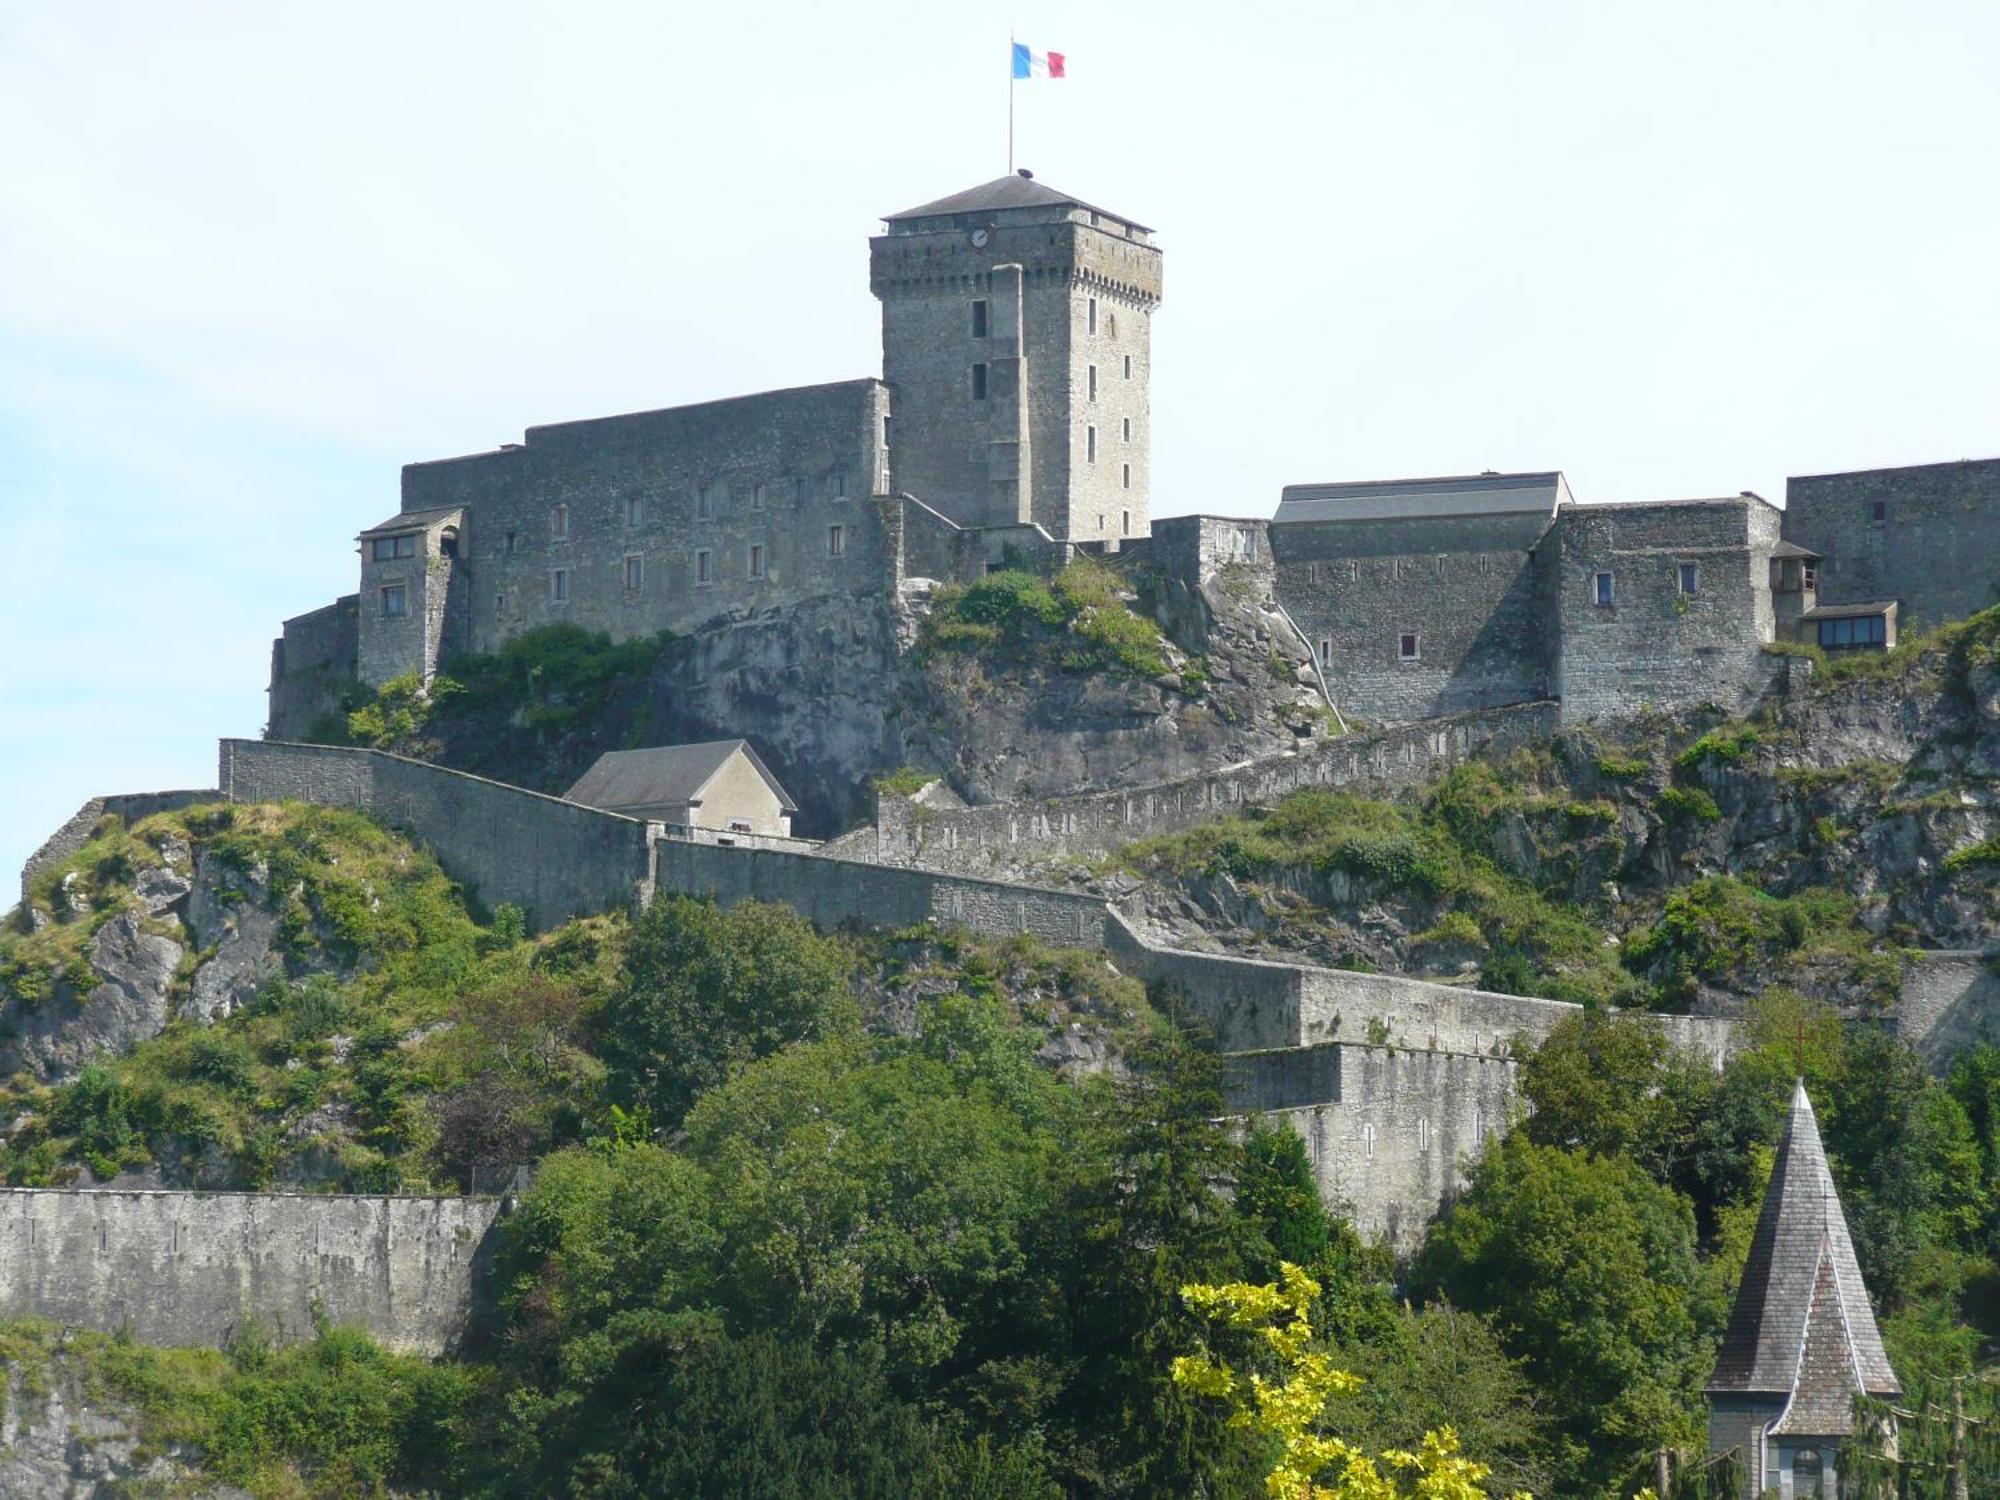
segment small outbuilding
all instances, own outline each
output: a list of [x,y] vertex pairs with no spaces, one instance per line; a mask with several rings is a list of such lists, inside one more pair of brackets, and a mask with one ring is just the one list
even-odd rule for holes
[[790,836],[795,804],[746,740],[738,739],[604,753],[565,795],[569,801],[597,809],[669,824],[744,834]]

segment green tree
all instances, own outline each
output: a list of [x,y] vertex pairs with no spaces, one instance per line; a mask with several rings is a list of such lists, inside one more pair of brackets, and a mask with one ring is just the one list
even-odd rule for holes
[[646,1105],[661,1125],[677,1124],[700,1093],[720,1083],[732,1069],[798,1040],[851,1026],[855,1012],[848,990],[849,962],[842,946],[817,934],[811,924],[784,907],[750,901],[724,912],[710,902],[675,896],[657,899],[634,925],[620,982],[602,1013],[603,1049],[614,1096],[623,1103]]
[[1433,1229],[1414,1272],[1418,1288],[1493,1318],[1511,1354],[1520,1359],[1550,1399],[1562,1469],[1574,1483],[1604,1483],[1657,1444],[1693,1438],[1706,1359],[1691,1309],[1696,1273],[1692,1216],[1686,1202],[1626,1160],[1544,1147],[1517,1133],[1475,1166],[1471,1186]]

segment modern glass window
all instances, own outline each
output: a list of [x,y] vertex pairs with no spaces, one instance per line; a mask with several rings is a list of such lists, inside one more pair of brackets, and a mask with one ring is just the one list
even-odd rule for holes
[[400,583],[383,586],[380,593],[381,613],[384,618],[401,618],[407,614],[407,590],[406,585]]
[[566,602],[569,597],[569,573],[567,569],[553,569],[549,576],[549,595],[551,602]]
[[701,549],[696,552],[695,582],[699,585],[707,585],[713,582],[713,553],[707,549]]
[[1694,596],[1698,591],[1698,565],[1691,563],[1682,563],[1677,566],[1677,582],[1679,593],[1684,596]]
[[1399,656],[1401,660],[1411,661],[1420,659],[1420,636],[1415,633],[1402,633],[1399,638]]
[[624,559],[624,589],[629,592],[636,592],[642,589],[644,578],[644,567],[643,558],[638,555],[627,555]]
[[1886,646],[1886,617],[1881,615],[1819,620],[1817,624],[1819,645],[1823,648],[1833,650],[1879,647]]
[[761,579],[765,577],[765,548],[763,544],[752,544],[749,549],[748,571],[750,579]]
[[973,338],[982,339],[988,337],[989,329],[988,302],[982,299],[973,301],[971,305],[971,330]]
[[373,538],[372,555],[375,561],[409,558],[416,556],[416,537],[413,533],[395,536]]
[[558,504],[551,510],[550,533],[553,540],[566,540],[570,533],[570,520],[569,507],[565,504]]
[[829,526],[828,541],[828,555],[835,557],[843,555],[844,547],[844,527],[838,524]]
[[985,400],[988,396],[988,367],[986,363],[980,362],[971,365],[971,391],[973,400]]
[[1598,572],[1593,575],[1593,602],[1600,607],[1610,607],[1613,603],[1613,574],[1609,572]]

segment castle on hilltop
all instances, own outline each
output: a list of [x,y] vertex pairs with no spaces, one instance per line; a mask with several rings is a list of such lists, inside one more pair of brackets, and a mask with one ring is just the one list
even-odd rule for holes
[[1082,550],[1191,570],[1242,564],[1273,570],[1274,596],[1315,661],[1333,706],[1368,721],[1395,722],[1552,698],[1568,721],[1703,701],[1742,708],[1784,675],[1781,641],[1839,650],[1887,648],[1913,616],[1933,625],[1991,604],[2000,527],[2000,459],[1791,479],[1784,511],[1753,495],[1649,503],[1579,504],[1559,472],[1288,486],[1269,522],[1190,516],[1155,522],[1150,511],[1150,325],[1162,292],[1162,256],[1150,229],[1018,173],[889,216],[871,244],[871,288],[882,305],[882,376],[537,428],[491,452],[406,466],[399,512],[362,533],[358,593],[286,623],[273,657],[271,732],[296,734],[327,704],[329,683],[430,677],[454,651],[490,651],[532,628],[565,621],[625,638],[780,613],[826,596],[889,597],[911,579],[968,579],[1004,565],[1052,568]]

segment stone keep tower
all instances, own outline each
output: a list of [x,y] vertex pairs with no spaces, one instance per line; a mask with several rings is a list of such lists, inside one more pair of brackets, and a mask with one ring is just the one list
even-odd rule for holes
[[1110,542],[1149,534],[1149,402],[1150,320],[1161,294],[1161,256],[1149,229],[1043,185],[1024,172],[886,217],[887,232],[871,240],[871,287],[883,306],[884,377],[893,393],[889,460],[893,485],[969,528],[1037,523],[1059,540]]

